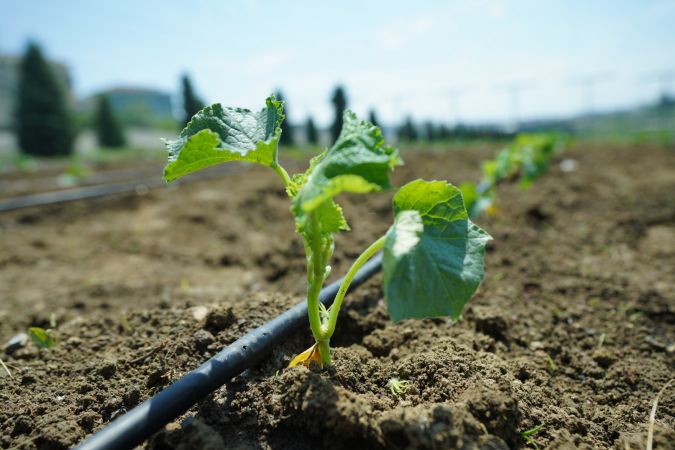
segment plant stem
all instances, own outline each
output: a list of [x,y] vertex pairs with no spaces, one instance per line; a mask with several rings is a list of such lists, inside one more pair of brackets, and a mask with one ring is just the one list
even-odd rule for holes
[[328,340],[322,327],[319,306],[319,295],[323,284],[325,272],[325,265],[324,248],[322,241],[318,221],[313,213],[309,215],[311,240],[310,244],[307,248],[311,252],[308,256],[309,260],[308,269],[308,289],[307,293],[308,309],[308,313],[311,330],[317,344],[318,342],[323,364],[327,365],[330,364],[330,358]]
[[[330,355],[329,340],[326,331],[322,326],[319,304],[319,295],[324,282],[326,267],[326,253],[316,217],[312,214],[310,215],[311,245],[306,247],[308,251],[308,260],[310,260],[308,266],[308,289],[307,293],[308,309],[308,315],[311,329],[314,339],[318,343],[323,365],[329,365],[331,362]],[[283,181],[285,187],[288,187],[292,181],[286,170],[275,161],[271,166]]]
[[367,248],[357,259],[352,265],[343,280],[337,293],[333,304],[330,310],[330,315],[328,325],[325,334],[329,340],[334,332],[341,305],[345,295],[346,294],[353,279],[361,267],[379,251],[383,248],[386,236],[382,236]]
[[287,172],[282,166],[277,163],[272,163],[271,167],[281,178],[283,182],[285,187],[289,186],[291,182],[291,179]]

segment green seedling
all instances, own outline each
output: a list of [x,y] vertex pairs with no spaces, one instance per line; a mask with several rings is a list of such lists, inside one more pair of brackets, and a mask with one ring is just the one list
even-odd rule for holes
[[482,168],[483,176],[481,181],[478,185],[471,183],[464,183],[460,186],[467,209],[472,217],[485,212],[492,215],[495,211],[496,187],[505,180],[517,180],[520,187],[524,189],[529,188],[535,180],[545,174],[548,170],[552,157],[561,151],[566,143],[566,139],[556,134],[520,134],[511,145],[499,151],[494,159],[484,162]]
[[121,324],[123,330],[127,333],[131,333],[133,332],[133,328],[126,315],[122,314],[120,314],[120,326]]
[[411,385],[410,381],[405,380],[401,380],[397,378],[391,378],[387,384],[393,396],[402,396],[407,392]]
[[400,188],[393,198],[394,223],[385,234],[374,241],[354,262],[345,275],[332,306],[326,310],[319,301],[319,293],[330,272],[330,263],[336,234],[350,229],[341,209],[334,198],[342,193],[369,193],[391,189],[390,172],[402,162],[397,150],[385,144],[380,129],[349,111],[344,112],[342,131],[334,145],[313,158],[305,172],[291,176],[279,163],[278,150],[283,117],[283,103],[270,96],[264,108],[256,112],[240,108],[228,108],[216,103],[198,112],[181,132],[177,140],[166,142],[170,160],[164,171],[164,179],[169,183],[180,177],[217,164],[236,161],[261,164],[274,170],[285,186],[297,232],[304,243],[307,265],[307,299],[309,323],[316,344],[292,360],[291,365],[317,363],[322,367],[331,363],[330,345],[344,297],[358,270],[379,252],[383,251],[383,285],[389,313],[394,321],[412,318],[448,316],[458,320],[464,306],[476,291],[483,278],[485,245],[492,238],[469,219],[460,190],[446,181],[415,180]]
[[77,160],[73,159],[70,162],[65,171],[59,176],[57,181],[60,186],[65,187],[69,187],[77,185],[84,181],[89,175],[89,171],[87,167],[83,164]]
[[32,327],[28,329],[28,333],[34,343],[41,349],[50,349],[54,347],[57,342],[52,330],[50,329],[45,329],[38,327]]
[[540,423],[540,425],[534,427],[528,430],[521,432],[520,434],[523,439],[527,445],[532,445],[534,448],[539,449],[539,447],[536,441],[533,436],[543,429],[544,425]]
[[549,368],[550,372],[554,372],[558,370],[557,366],[552,358],[549,354],[546,354],[546,358]]

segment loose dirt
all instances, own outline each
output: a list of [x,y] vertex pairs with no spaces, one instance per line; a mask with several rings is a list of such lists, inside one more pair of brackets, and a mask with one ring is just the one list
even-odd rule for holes
[[[486,280],[458,323],[443,319],[391,323],[386,313],[379,275],[348,297],[333,341],[334,365],[327,370],[285,369],[292,356],[312,344],[308,328],[276,349],[263,364],[237,377],[145,444],[153,448],[258,448],[262,449],[367,448],[433,449],[452,448],[644,448],[650,405],[661,386],[674,377],[675,325],[675,153],[672,149],[578,145],[561,156],[578,161],[578,169],[565,174],[556,166],[530,190],[502,186],[498,215],[477,220],[496,239],[488,247]],[[67,449],[167,385],[234,340],[300,300],[304,289],[304,258],[278,180],[259,168],[222,178],[154,191],[144,196],[126,196],[0,215],[0,344],[30,326],[47,326],[54,315],[58,346],[47,352],[29,343],[1,354],[13,377],[0,370],[0,447],[5,448]],[[361,250],[386,230],[391,218],[388,194],[342,198],[352,231],[337,238],[334,274],[342,274]],[[494,154],[495,147],[462,151],[404,153],[407,165],[397,170],[397,185],[417,177],[448,179],[456,183],[479,178],[480,161]],[[675,395],[671,389],[662,395],[656,417],[655,449],[675,448]],[[395,396],[387,386],[392,377],[409,381],[407,393]],[[541,425],[528,444],[521,433]]]

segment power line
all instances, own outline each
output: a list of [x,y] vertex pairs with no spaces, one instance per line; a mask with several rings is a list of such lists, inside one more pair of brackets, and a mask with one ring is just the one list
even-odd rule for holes
[[660,97],[664,97],[668,95],[671,91],[670,87],[675,81],[675,68],[670,68],[645,74],[641,79],[643,82],[651,84],[658,84]]
[[583,114],[592,115],[595,111],[595,96],[597,86],[613,79],[613,74],[605,71],[573,77],[569,78],[569,84],[580,87],[581,97],[581,113]]
[[498,86],[498,89],[506,92],[509,104],[510,113],[509,124],[509,128],[515,131],[520,128],[521,100],[522,95],[526,90],[531,89],[535,86],[535,82],[531,80],[517,80]]
[[448,94],[449,103],[451,118],[453,120],[455,127],[461,123],[461,115],[460,100],[462,96],[466,94],[466,87],[458,86],[449,89]]

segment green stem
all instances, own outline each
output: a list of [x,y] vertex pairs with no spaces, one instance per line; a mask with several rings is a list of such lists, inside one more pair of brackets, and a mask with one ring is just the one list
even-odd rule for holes
[[321,241],[318,221],[313,213],[309,216],[311,234],[312,238],[310,242],[309,250],[312,254],[308,255],[310,261],[308,269],[308,290],[307,294],[308,308],[308,314],[311,330],[316,342],[319,344],[322,358],[324,364],[330,364],[330,357],[328,343],[321,322],[319,303],[319,295],[324,281],[325,267],[324,248]]
[[323,340],[317,341],[319,348],[320,354],[322,358],[322,363],[325,367],[331,364],[330,351],[330,342],[328,338]]
[[334,302],[330,310],[330,315],[328,325],[324,335],[329,339],[333,335],[341,306],[345,295],[353,279],[360,268],[379,251],[383,248],[385,242],[386,236],[382,236],[367,248],[357,259],[352,265],[343,280],[336,295]]
[[272,163],[271,167],[281,178],[283,182],[285,187],[289,186],[291,182],[291,179],[287,172],[282,166],[277,163]]

